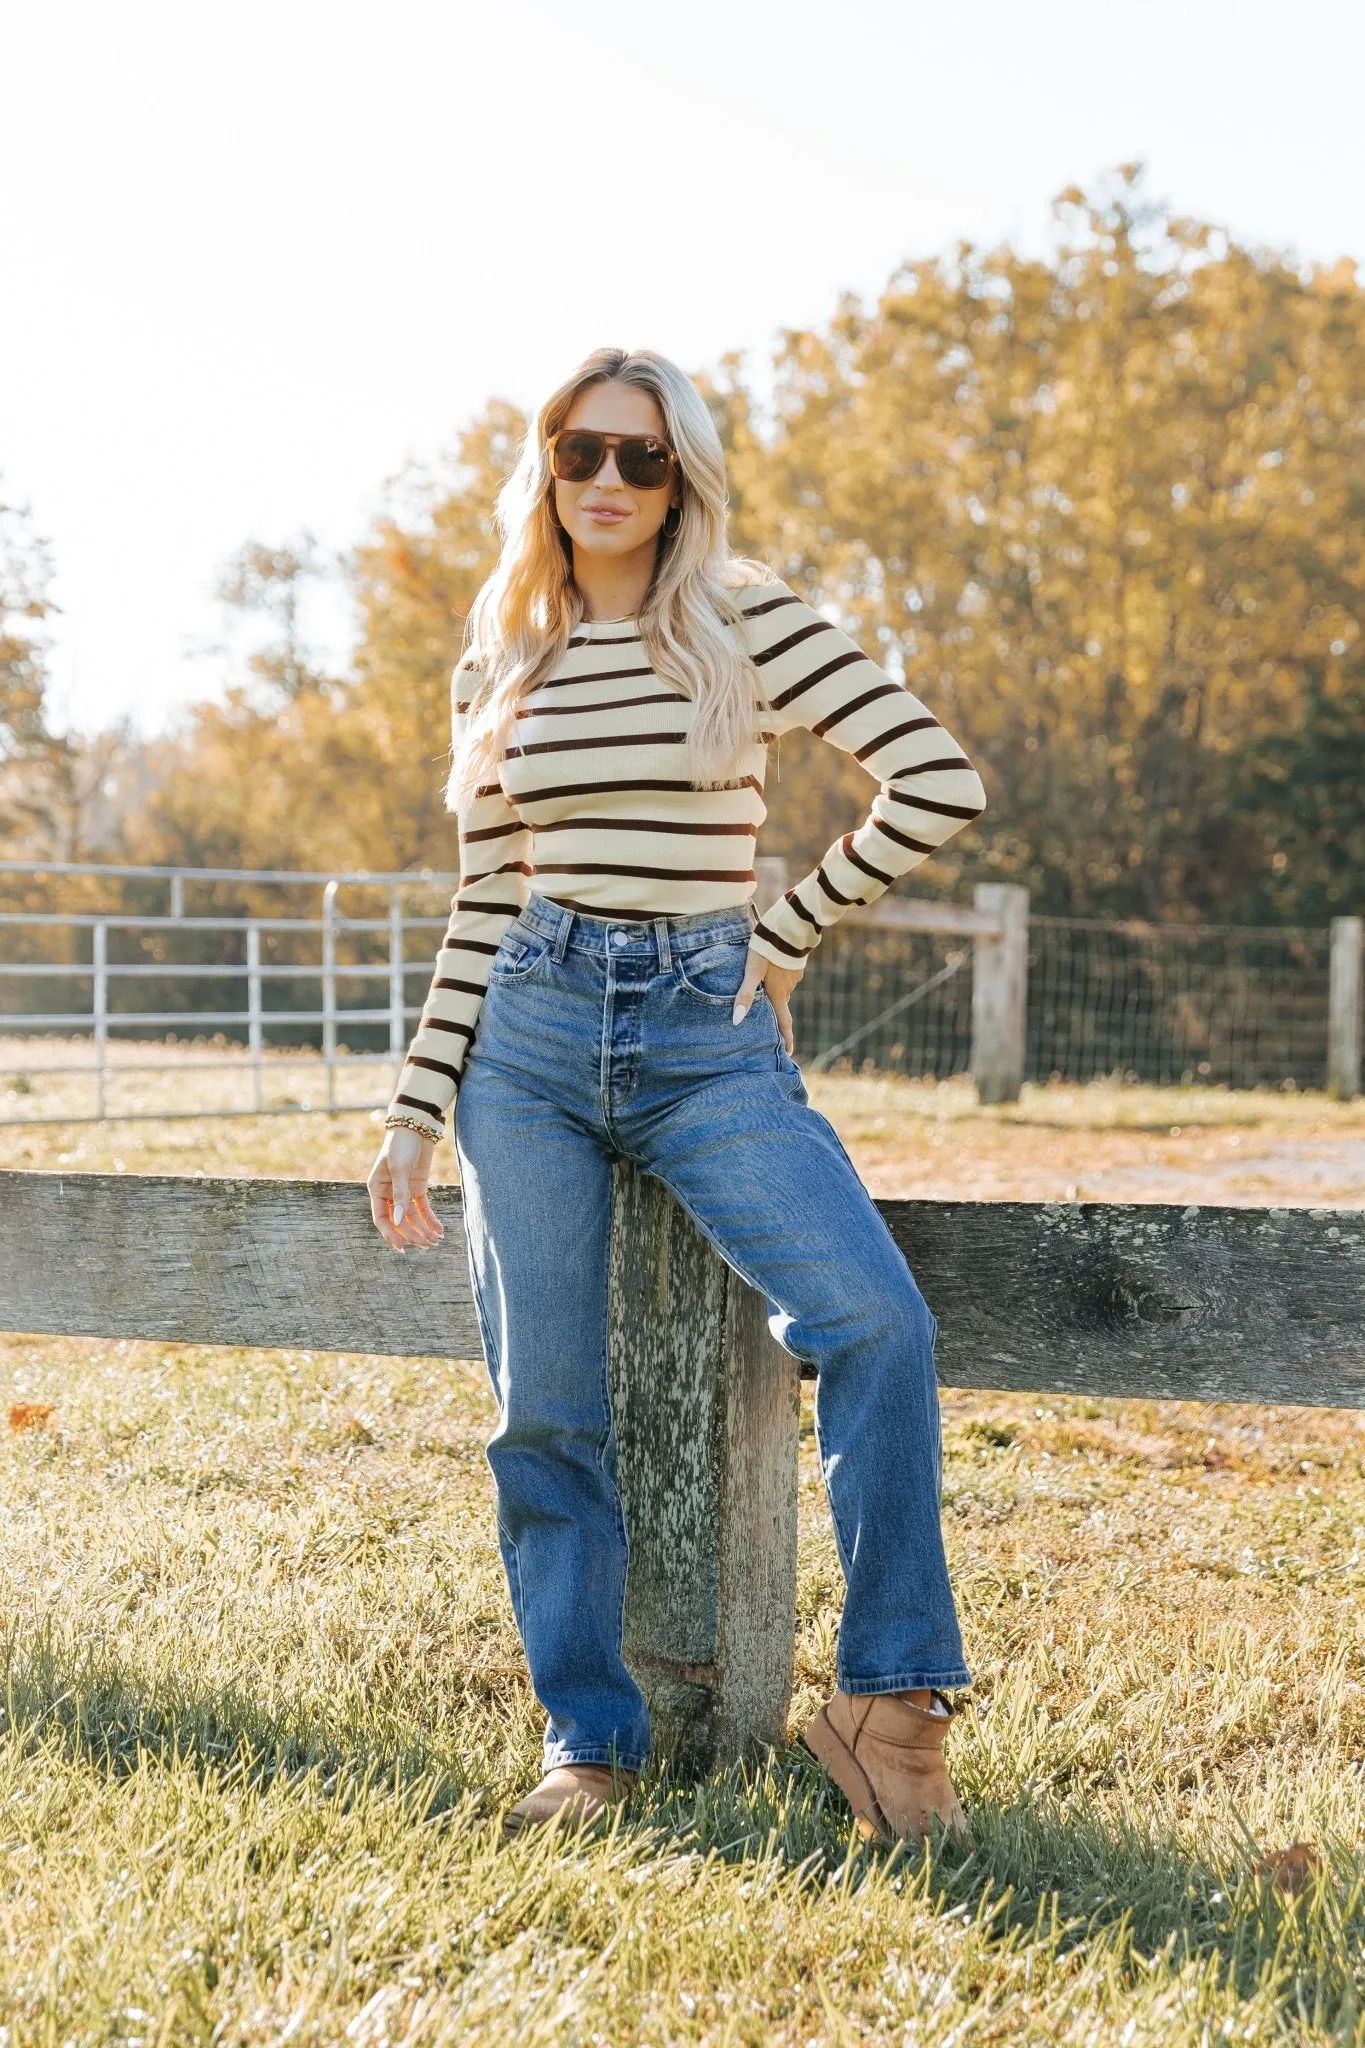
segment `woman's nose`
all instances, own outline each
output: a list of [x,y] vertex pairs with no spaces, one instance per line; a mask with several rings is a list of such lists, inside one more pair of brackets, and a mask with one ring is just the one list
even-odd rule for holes
[[623,482],[617,464],[617,450],[609,445],[602,465],[592,482],[598,487],[622,486]]

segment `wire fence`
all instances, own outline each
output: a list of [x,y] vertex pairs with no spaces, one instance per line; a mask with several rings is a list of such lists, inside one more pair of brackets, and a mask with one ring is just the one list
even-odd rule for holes
[[[425,994],[455,878],[447,874],[385,875],[68,867],[41,870],[0,862],[0,1122],[27,1123],[206,1114],[274,1114],[383,1107]],[[1328,934],[1325,930],[1141,925],[1043,916],[1030,920],[1025,1072],[1028,1078],[1321,1088],[1327,1062]],[[828,934],[792,1002],[800,1059],[809,1069],[897,1074],[942,1080],[972,1071],[974,940],[961,934],[889,928],[848,918]]]
[[1326,1079],[1329,937],[1327,929],[1149,926],[1036,916],[1031,921],[1026,1073],[1033,1080],[1085,1081],[1108,1076],[1151,1083],[1321,1088]]
[[791,1006],[800,1062],[809,1069],[867,1071],[944,1079],[970,1072],[972,1045],[972,946],[962,937],[838,925],[822,941],[814,961],[798,985]]

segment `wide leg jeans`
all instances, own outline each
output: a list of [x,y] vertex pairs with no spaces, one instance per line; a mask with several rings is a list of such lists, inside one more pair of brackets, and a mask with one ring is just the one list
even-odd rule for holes
[[625,1157],[664,1183],[728,1264],[767,1299],[774,1336],[817,1373],[815,1425],[846,1591],[838,1651],[838,1685],[853,1694],[969,1685],[942,1543],[940,1418],[933,1356],[936,1322],[830,1123],[812,1107],[762,992],[740,1026],[730,1019],[751,936],[748,910],[646,921],[587,916],[535,896],[500,945],[458,1098],[456,1126],[472,1277],[499,1420],[487,1452],[496,1483],[500,1548],[536,1694],[547,1713],[545,1767],[585,1761],[639,1769],[650,1750],[648,1711],[621,1655],[628,1547],[617,1483],[606,1363],[612,1162]]

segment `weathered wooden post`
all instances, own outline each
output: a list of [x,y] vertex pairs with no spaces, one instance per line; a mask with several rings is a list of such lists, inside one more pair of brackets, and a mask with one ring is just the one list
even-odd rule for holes
[[682,1769],[702,1770],[733,1759],[758,1741],[782,1741],[792,1681],[796,1575],[796,1467],[799,1401],[796,1361],[770,1337],[764,1302],[726,1267],[659,1183],[624,1165],[616,1170],[609,1349],[620,1484],[630,1550],[626,1611],[626,1657],[649,1701],[659,1751]]
[[1362,955],[1365,921],[1358,917],[1338,917],[1331,921],[1330,933],[1328,1023],[1328,1091],[1340,1100],[1354,1099],[1361,1091],[1362,1014],[1365,1009],[1362,986]]
[[973,1008],[971,1070],[981,1103],[1007,1103],[1018,1099],[1025,1072],[1029,916],[1029,893],[1024,887],[1006,884],[979,884],[974,891],[975,908],[999,920],[998,934],[975,937],[973,967]]

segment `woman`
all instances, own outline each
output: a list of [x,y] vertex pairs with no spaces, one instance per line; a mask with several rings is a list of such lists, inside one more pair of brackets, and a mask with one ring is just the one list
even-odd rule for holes
[[[543,1780],[507,1820],[589,1819],[626,1793],[649,1753],[649,1717],[621,1651],[627,1557],[607,1393],[606,1329],[611,1163],[623,1155],[663,1181],[736,1271],[768,1297],[778,1340],[817,1369],[817,1436],[847,1589],[836,1694],[803,1733],[870,1835],[910,1838],[962,1819],[943,1760],[947,1690],[968,1684],[939,1525],[940,1440],[932,1315],[828,1121],[809,1107],[793,1053],[789,999],[821,935],[852,903],[868,903],[984,807],[980,779],[927,709],[767,570],[728,555],[723,453],[707,407],[680,369],[654,353],[598,350],[543,406],[499,504],[500,560],[476,601],[453,689],[454,762],[448,800],[459,816],[461,881],[434,977],[369,1180],[374,1223],[394,1250],[435,1244],[443,1233],[426,1197],[433,1151],[453,1100],[474,1289],[501,1418],[490,1444],[502,1555],[536,1693],[548,1713]],[[767,741],[801,725],[861,760],[881,784],[868,817],[777,903],[750,911]]]

